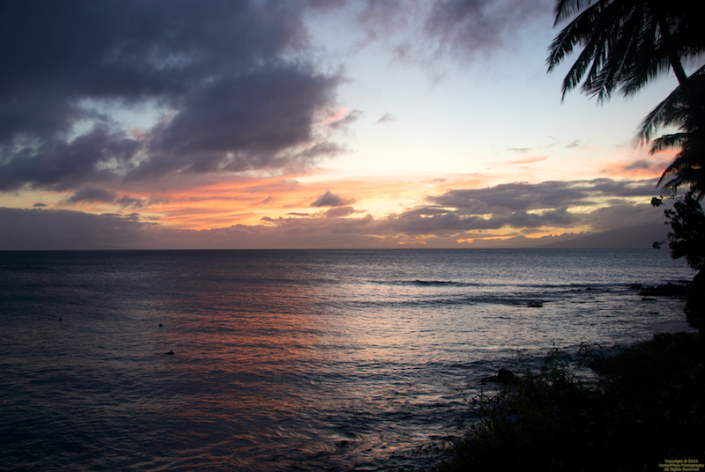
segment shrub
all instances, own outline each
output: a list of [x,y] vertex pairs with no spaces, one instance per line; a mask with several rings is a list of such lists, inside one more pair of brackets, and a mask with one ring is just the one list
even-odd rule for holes
[[705,395],[705,343],[701,334],[658,334],[651,342],[629,349],[610,359],[603,359],[599,383],[590,386],[578,379],[566,353],[557,349],[547,358],[539,372],[529,370],[500,386],[496,393],[489,395],[482,394],[471,402],[473,408],[479,409],[482,419],[469,427],[462,438],[436,448],[441,460],[434,470],[441,471],[494,470],[500,471],[533,470],[560,471],[601,470],[628,471],[645,470],[662,471],[657,465],[667,459],[696,459],[705,464]]

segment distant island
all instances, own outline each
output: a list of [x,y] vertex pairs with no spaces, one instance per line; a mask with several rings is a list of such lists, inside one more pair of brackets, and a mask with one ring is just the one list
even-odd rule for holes
[[587,233],[570,233],[554,236],[546,236],[539,238],[529,238],[522,236],[506,239],[497,239],[477,240],[469,246],[476,248],[560,248],[567,249],[571,248],[580,249],[621,248],[652,248],[653,242],[665,239],[670,228],[662,223],[654,222],[601,232]]

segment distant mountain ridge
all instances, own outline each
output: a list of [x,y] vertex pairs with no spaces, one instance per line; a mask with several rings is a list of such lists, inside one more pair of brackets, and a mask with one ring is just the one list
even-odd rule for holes
[[652,247],[653,242],[665,239],[671,227],[661,223],[647,223],[639,225],[580,236],[572,239],[547,244],[541,247],[550,248],[648,248]]

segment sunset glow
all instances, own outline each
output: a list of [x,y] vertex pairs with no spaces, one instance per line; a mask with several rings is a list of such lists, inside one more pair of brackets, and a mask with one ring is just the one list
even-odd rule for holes
[[[44,248],[64,248],[48,234],[37,234],[49,221],[79,248],[140,247],[226,248],[285,247],[469,246],[520,237],[515,243],[662,222],[662,213],[649,207],[651,197],[660,194],[655,184],[675,152],[653,155],[633,138],[641,119],[674,88],[674,77],[659,79],[630,101],[616,99],[601,105],[576,92],[561,100],[560,83],[570,63],[547,75],[545,53],[555,33],[550,1],[506,2],[505,8],[425,0],[406,8],[341,1],[320,8],[304,2],[270,3],[205,12],[195,19],[187,6],[171,12],[176,30],[197,31],[199,21],[211,21],[213,35],[195,33],[188,44],[156,26],[142,35],[102,27],[122,17],[127,22],[160,14],[159,10],[101,10],[73,39],[47,29],[38,46],[24,53],[38,71],[50,64],[25,91],[23,74],[10,75],[7,82],[16,104],[5,106],[14,123],[1,132],[0,246],[5,249]],[[67,51],[83,49],[87,62],[49,61],[54,41]],[[38,16],[18,10],[17,17],[39,31],[51,12]],[[114,50],[125,35],[134,34],[132,52]],[[556,182],[582,191],[554,195]],[[118,84],[103,78],[119,72],[127,77]],[[83,37],[103,38],[93,44],[73,43]],[[472,190],[472,202],[453,198]],[[17,38],[17,54],[23,53],[23,38]],[[521,197],[511,185],[524,185]],[[66,78],[83,75],[94,82]],[[58,8],[52,15],[70,14]]]

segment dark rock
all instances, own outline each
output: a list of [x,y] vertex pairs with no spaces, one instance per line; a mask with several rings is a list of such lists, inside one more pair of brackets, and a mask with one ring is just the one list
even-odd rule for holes
[[162,323],[159,323],[159,327],[162,327]]
[[629,285],[629,288],[634,290],[638,290],[642,288],[642,284],[636,283]]
[[514,379],[514,375],[512,371],[503,368],[498,371],[497,379],[499,382],[503,382],[510,381]]
[[172,351],[170,351],[164,354],[168,355],[174,355],[174,352]]
[[599,292],[603,293],[605,292],[609,292],[609,289],[603,288],[598,287],[598,288],[589,287],[584,290],[586,291],[595,292]]
[[654,302],[657,300],[654,298],[648,297],[644,297],[643,296],[642,301],[649,302]]
[[481,380],[480,384],[484,385],[487,382],[507,383],[512,381],[515,376],[513,372],[507,369],[499,369],[498,374]]
[[684,296],[686,293],[687,285],[677,285],[670,283],[663,285],[658,285],[654,287],[643,287],[638,293],[639,295],[644,296]]
[[540,308],[543,307],[543,302],[537,301],[533,301],[528,303],[528,307]]

